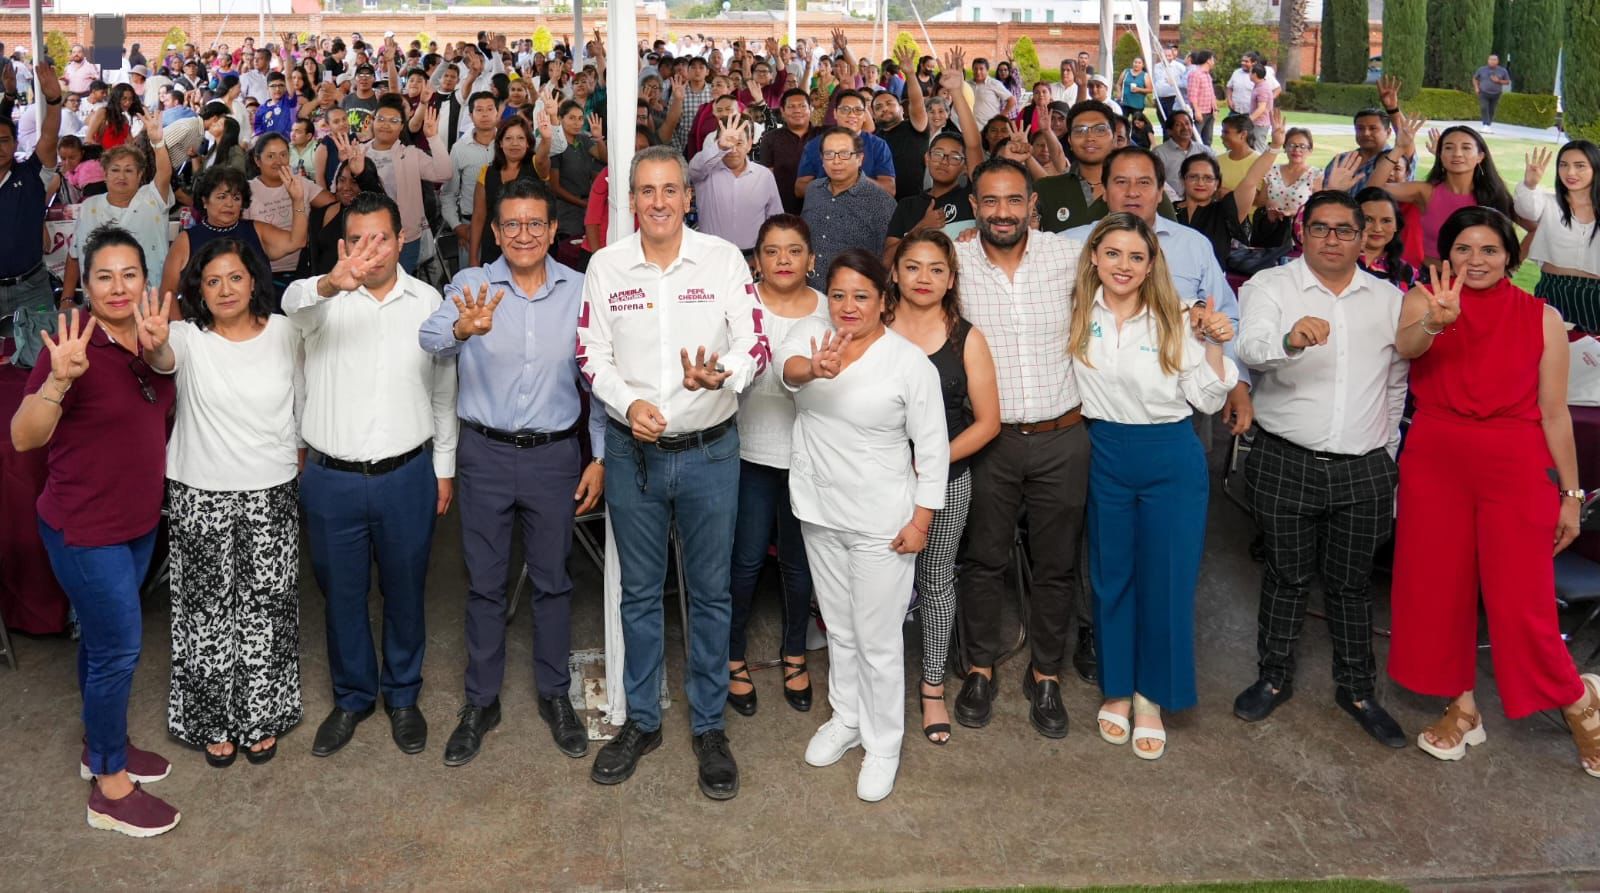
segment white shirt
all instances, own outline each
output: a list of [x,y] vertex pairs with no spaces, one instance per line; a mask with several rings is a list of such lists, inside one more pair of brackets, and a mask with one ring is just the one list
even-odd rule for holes
[[[293,228],[294,204],[285,185],[274,187],[265,186],[259,176],[249,181],[251,192],[251,205],[242,213],[245,219],[258,220],[287,231]],[[297,249],[284,257],[271,261],[270,268],[273,272],[294,272],[298,266],[301,250]],[[314,181],[298,175],[297,179],[303,192],[303,199],[309,211],[312,200],[323,190]]]
[[[1155,64],[1152,68],[1154,95],[1158,97],[1177,97],[1182,98],[1183,94],[1181,87],[1184,77],[1186,66],[1180,59],[1175,59],[1169,62],[1164,60]],[[1184,107],[1185,103],[1180,103],[1178,107]]]
[[90,235],[100,226],[113,225],[126,229],[138,240],[145,254],[146,264],[152,275],[158,277],[169,249],[168,228],[168,211],[174,202],[170,190],[164,197],[153,183],[147,183],[136,191],[127,208],[119,208],[110,204],[109,197],[104,194],[89,197],[79,206],[76,215],[77,222],[68,253],[79,262],[82,281],[88,279],[83,266],[83,251]]
[[981,82],[974,81],[970,83],[973,93],[973,109],[975,117],[981,127],[993,118],[1003,113],[1007,100],[1014,98],[1009,90],[993,77],[989,77]]
[[167,478],[203,490],[232,492],[260,490],[281,485],[297,477],[298,419],[304,396],[300,336],[294,325],[282,316],[270,315],[263,330],[248,341],[234,342],[184,319],[171,325],[169,343],[176,359],[177,400],[174,423],[167,450]]
[[1561,212],[1555,196],[1551,193],[1529,188],[1521,181],[1516,184],[1514,200],[1516,213],[1521,217],[1536,222],[1537,226],[1525,257],[1526,260],[1542,264],[1547,263],[1600,276],[1600,241],[1593,238],[1595,222],[1583,223],[1574,218],[1570,227],[1562,223]]
[[324,299],[317,294],[318,276],[293,282],[284,295],[283,309],[304,336],[306,395],[301,432],[306,443],[325,455],[349,461],[373,461],[401,455],[432,439],[434,472],[440,478],[454,477],[457,436],[456,398],[457,384],[454,358],[434,358],[420,348],[417,334],[422,324],[443,301],[439,291],[399,269],[396,284],[381,302],[363,288]]
[[961,279],[963,313],[987,338],[995,360],[1003,424],[1026,423],[1053,420],[1079,405],[1080,399],[1068,350],[1072,302],[1071,293],[1084,243],[1066,236],[1034,230],[1028,234],[1023,260],[1012,280],[994,266],[982,249],[981,239],[956,243]]
[[440,196],[440,210],[446,224],[452,228],[469,221],[473,213],[477,175],[493,160],[494,146],[493,140],[488,144],[479,144],[473,136],[469,135],[457,140],[449,153],[454,172],[442,186]]
[[254,98],[260,103],[264,104],[271,98],[266,74],[259,72],[252,68],[240,75],[239,83],[241,90],[241,97]]
[[1223,358],[1224,376],[1219,377],[1205,358],[1206,344],[1194,335],[1184,315],[1179,370],[1173,375],[1162,370],[1160,362],[1160,341],[1154,317],[1144,308],[1118,326],[1113,312],[1104,301],[1102,288],[1093,296],[1087,363],[1074,363],[1075,378],[1083,400],[1083,414],[1090,418],[1126,424],[1146,425],[1176,422],[1192,415],[1191,406],[1207,415],[1220,411],[1239,376],[1235,364]]
[[[796,411],[793,394],[782,385],[781,367],[761,376],[740,395],[737,421],[740,438],[740,455],[743,460],[773,468],[789,468]],[[826,297],[812,288],[817,307],[807,317],[789,318],[764,309],[763,326],[772,345],[784,345],[791,331],[805,320],[818,319],[827,324],[829,313]]]
[[[1394,344],[1403,295],[1393,285],[1358,268],[1345,290],[1337,296],[1320,283],[1302,258],[1253,276],[1241,289],[1242,323],[1237,352],[1242,362],[1262,373],[1254,377],[1253,399],[1256,419],[1265,430],[1312,450],[1357,456],[1385,446],[1393,456],[1399,441],[1398,426],[1404,406],[1409,363],[1398,356]],[[1284,338],[1296,322],[1309,315],[1330,323],[1328,343],[1291,353],[1285,350]]]
[[[1254,82],[1249,72],[1236,68],[1230,76],[1226,88],[1231,106],[1240,110],[1243,114],[1248,114],[1253,104],[1253,94]],[[1268,87],[1275,92],[1282,88],[1275,76],[1275,69],[1271,66],[1266,66],[1267,73],[1266,80]]]
[[1078,101],[1078,85],[1074,82],[1065,83],[1055,82],[1050,85],[1051,98],[1053,102],[1064,102],[1071,106]]
[[[612,418],[627,425],[627,409],[638,399],[652,403],[667,419],[666,435],[696,432],[723,422],[736,412],[737,398],[768,365],[770,352],[748,267],[738,248],[725,240],[684,228],[678,256],[663,269],[645,260],[641,234],[636,232],[595,252],[585,275],[583,309],[578,328],[578,363]],[[685,390],[680,351],[687,349],[692,359],[702,345],[731,373],[719,390]]]
[[[936,369],[921,349],[890,329],[886,331],[834,379],[818,379],[793,390],[797,412],[789,478],[792,509],[799,520],[841,530],[893,539],[911,518],[916,507],[943,509],[948,474],[949,445],[940,380]],[[774,374],[780,378],[784,360],[811,355],[810,338],[820,339],[832,327],[825,321],[809,318],[794,327],[778,352]]]

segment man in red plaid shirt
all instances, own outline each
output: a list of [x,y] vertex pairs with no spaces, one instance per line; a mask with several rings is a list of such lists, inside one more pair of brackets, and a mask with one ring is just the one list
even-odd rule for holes
[[1211,71],[1215,63],[1215,56],[1210,50],[1200,50],[1191,54],[1192,60],[1188,83],[1188,98],[1193,114],[1193,119],[1202,141],[1207,147],[1211,147],[1217,102]]

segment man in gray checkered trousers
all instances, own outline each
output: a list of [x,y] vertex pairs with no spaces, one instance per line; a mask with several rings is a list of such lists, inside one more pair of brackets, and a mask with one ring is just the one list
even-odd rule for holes
[[1402,295],[1393,285],[1358,268],[1364,219],[1360,205],[1345,192],[1316,192],[1305,206],[1305,254],[1294,262],[1255,275],[1241,290],[1242,319],[1237,356],[1256,373],[1253,396],[1258,430],[1245,469],[1253,510],[1264,534],[1265,560],[1258,619],[1258,680],[1235,699],[1234,714],[1251,723],[1265,718],[1293,695],[1294,649],[1304,621],[1311,584],[1320,574],[1332,643],[1335,701],[1377,741],[1398,749],[1407,745],[1405,733],[1376,700],[1376,664],[1372,647],[1371,575],[1374,553],[1392,536],[1400,421],[1404,407],[1408,366],[1393,347]]

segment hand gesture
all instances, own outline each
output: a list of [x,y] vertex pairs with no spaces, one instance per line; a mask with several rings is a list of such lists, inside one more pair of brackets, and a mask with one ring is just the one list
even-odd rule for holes
[[144,125],[144,132],[149,143],[153,145],[162,141],[162,133],[161,112],[153,108],[143,112],[142,118]]
[[429,104],[424,111],[424,135],[431,141],[439,135],[439,112],[438,108]]
[[902,44],[894,48],[894,57],[904,72],[914,72],[917,52],[916,48],[908,44]]
[[306,198],[303,184],[300,177],[294,175],[289,163],[285,162],[278,168],[277,175],[284,180],[286,193],[291,200],[293,208],[299,209]]
[[51,104],[58,102],[62,96],[62,88],[61,83],[52,66],[42,60],[35,66],[36,78],[40,93]]
[[597,141],[604,141],[604,125],[602,117],[597,113],[590,113],[587,117],[587,121],[590,135]]
[[1430,328],[1441,328],[1455,322],[1461,311],[1460,296],[1463,282],[1460,278],[1453,277],[1449,262],[1445,261],[1442,265],[1430,267],[1431,274],[1430,284],[1423,287],[1430,295],[1427,309],[1420,323]]
[[1536,148],[1531,155],[1525,155],[1525,167],[1524,184],[1530,188],[1537,188],[1542,179],[1553,154],[1549,148]]
[[41,338],[51,357],[51,376],[59,382],[68,383],[82,376],[89,366],[87,348],[93,331],[98,322],[97,318],[90,316],[87,324],[80,329],[78,309],[71,309],[70,316],[66,313],[58,314],[57,339],[52,339],[49,333],[41,330]]
[[1349,192],[1359,182],[1362,160],[1359,152],[1352,150],[1344,155],[1341,160],[1333,165],[1327,177],[1325,185],[1327,189]]
[[810,360],[811,372],[814,379],[834,379],[843,369],[843,351],[853,337],[848,334],[838,338],[830,331],[824,333],[820,345],[815,338],[810,339],[812,354]]
[[940,76],[939,83],[953,94],[961,89],[965,73],[964,63],[965,57],[964,50],[959,47],[952,47],[946,54]]
[[913,232],[935,229],[940,229],[947,223],[943,204],[936,200],[931,200],[928,205],[927,209],[918,222],[913,228]]
[[1198,338],[1220,344],[1232,339],[1234,333],[1231,321],[1223,314],[1217,311],[1215,297],[1209,295],[1203,304],[1196,304],[1189,309],[1189,318],[1193,334]]
[[362,286],[369,275],[377,268],[382,250],[383,236],[371,236],[355,249],[351,251],[343,238],[339,240],[337,248],[337,261],[335,266],[324,278],[331,287],[339,291],[352,291]]
[[553,139],[554,130],[548,103],[546,103],[539,112],[535,126],[537,133],[542,144],[548,146]]
[[1437,128],[1430,128],[1428,132],[1428,149],[1430,153],[1437,156],[1439,154],[1440,144],[1442,137],[1442,132]]
[[475,299],[469,290],[460,295],[453,296],[452,300],[458,311],[459,317],[453,328],[453,333],[457,340],[464,341],[473,336],[488,334],[492,328],[494,311],[504,297],[504,289],[497,289],[491,300],[488,293],[489,287],[487,282],[480,285]]
[[779,45],[777,39],[773,37],[768,37],[764,45],[767,55],[771,57],[777,57],[779,54]]
[[1001,154],[1026,166],[1027,162],[1031,156],[1031,149],[1024,125],[1019,121],[1010,121],[1008,125],[1008,138],[1001,150]]
[[705,349],[702,345],[697,351],[692,361],[686,348],[680,351],[684,377],[683,383],[686,390],[693,391],[702,389],[709,390],[719,389],[731,373],[724,369],[719,362],[718,353],[712,352],[708,357]]
[[632,434],[638,440],[649,443],[657,441],[666,428],[667,421],[656,406],[642,399],[631,403],[626,414]]
[[1330,323],[1323,319],[1307,315],[1295,322],[1286,336],[1287,342],[1292,349],[1301,350],[1311,346],[1319,346],[1328,343],[1331,328]]
[[685,94],[688,88],[688,77],[680,72],[674,74],[672,78],[672,87],[670,105],[673,107],[682,107]]
[[725,151],[735,149],[743,145],[745,134],[745,125],[741,117],[736,113],[725,119],[718,120],[718,131],[717,146]]
[[1271,115],[1271,132],[1270,145],[1282,147],[1286,139],[1287,123],[1282,110],[1274,109]]
[[1399,108],[1399,93],[1402,82],[1398,77],[1392,74],[1383,74],[1377,83],[1377,88],[1381,105],[1385,110]]
[[163,300],[156,286],[151,286],[148,291],[134,306],[134,312],[138,342],[142,351],[157,351],[167,344],[169,336],[169,322],[173,295],[169,291]]
[[847,46],[848,40],[842,28],[835,27],[831,29],[831,34],[833,46],[838,50],[843,51]]

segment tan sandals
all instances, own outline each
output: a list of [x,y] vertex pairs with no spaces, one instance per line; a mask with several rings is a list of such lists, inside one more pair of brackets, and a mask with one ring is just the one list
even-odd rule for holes
[[[1447,708],[1442,718],[1418,734],[1417,743],[1420,749],[1440,760],[1457,761],[1465,756],[1468,746],[1477,746],[1486,743],[1486,736],[1480,714],[1469,713],[1453,701]],[[1462,728],[1462,720],[1466,720],[1470,727]],[[1429,734],[1440,743],[1435,744],[1429,740]]]
[[1585,706],[1577,712],[1562,711],[1576,746],[1583,770],[1590,776],[1600,778],[1600,769],[1590,767],[1600,763],[1600,675],[1586,673],[1580,677],[1585,687]]

